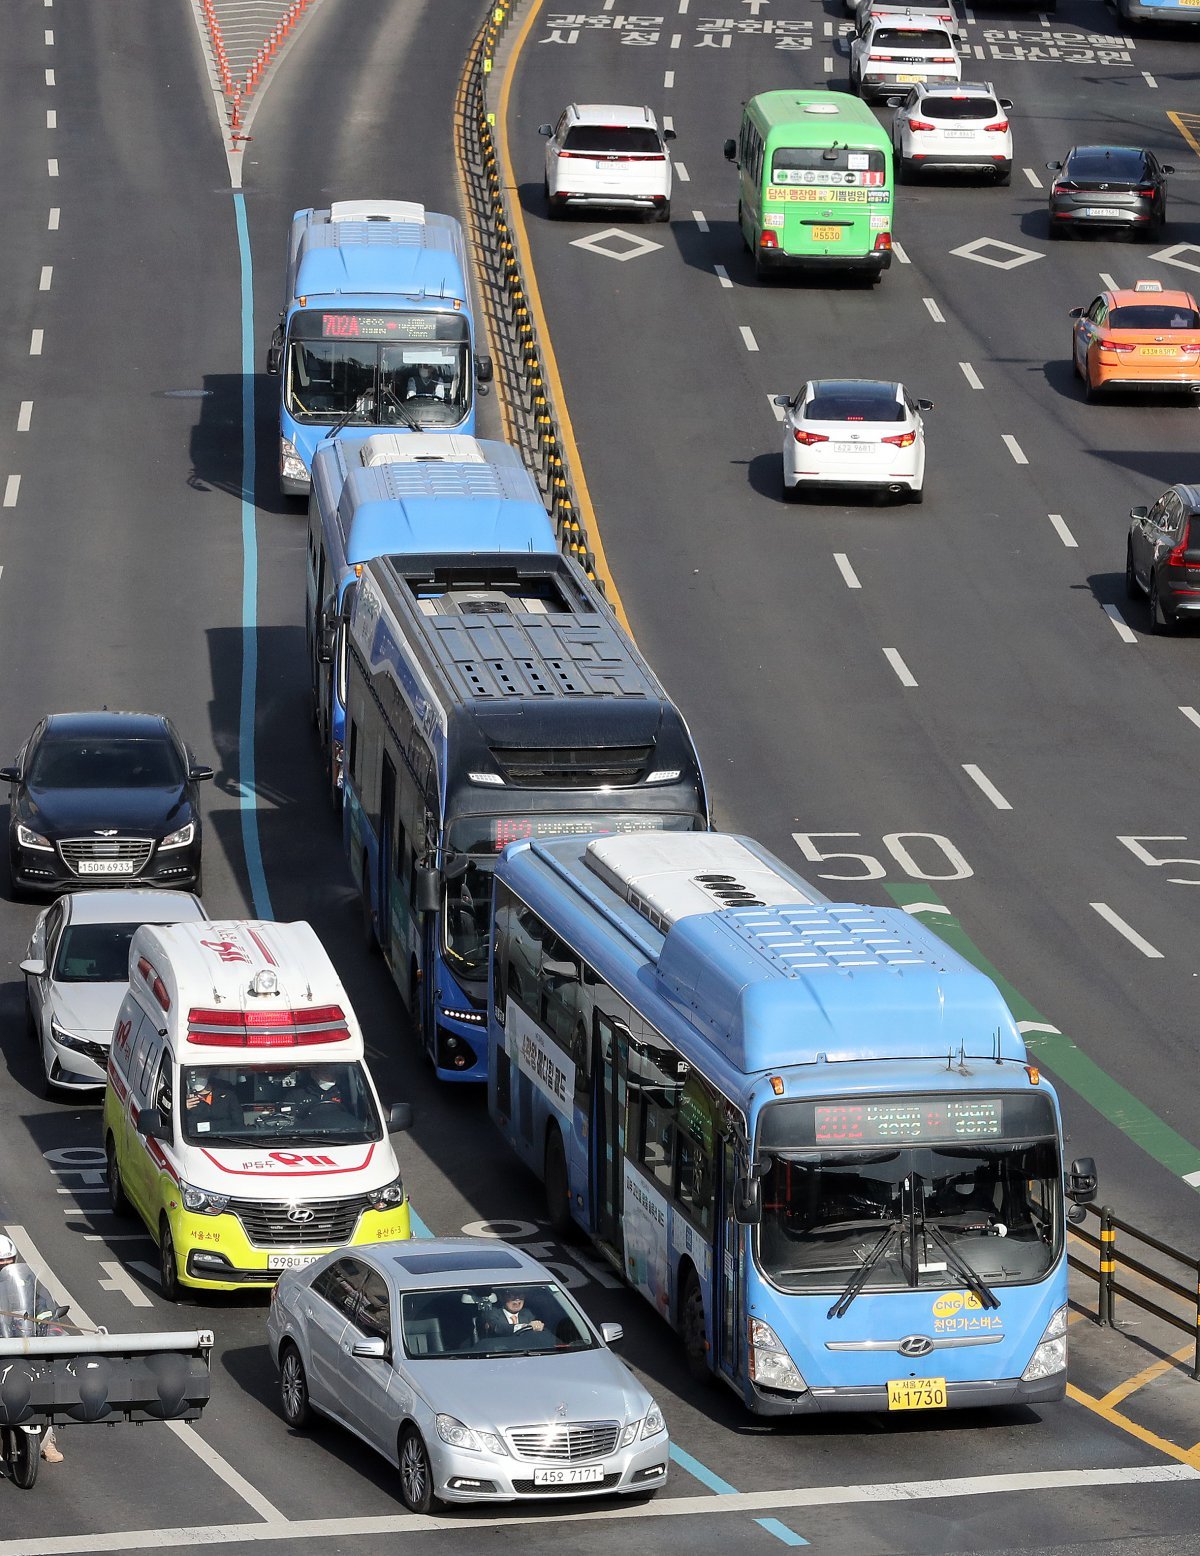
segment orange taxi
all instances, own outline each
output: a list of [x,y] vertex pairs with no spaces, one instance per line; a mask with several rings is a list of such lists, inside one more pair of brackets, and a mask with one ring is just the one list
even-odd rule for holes
[[1132,288],[1104,291],[1086,308],[1073,308],[1073,369],[1083,382],[1085,399],[1093,401],[1101,391],[1112,389],[1157,391],[1182,390],[1200,394],[1200,310],[1194,297],[1185,291],[1165,290],[1159,281],[1142,280]]

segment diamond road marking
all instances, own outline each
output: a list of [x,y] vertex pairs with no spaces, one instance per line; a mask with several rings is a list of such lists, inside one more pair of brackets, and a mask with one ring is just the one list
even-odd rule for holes
[[[1200,246],[1185,243],[1171,246],[1148,256],[1149,259],[1200,273],[1200,250]],[[1191,254],[1194,258],[1189,260],[1178,257],[1184,254]]]
[[[1043,253],[1023,248],[1003,241],[984,237],[949,251],[952,255],[1004,270],[1010,270],[1044,257]],[[991,257],[982,253],[984,249],[1000,250],[1009,257]]]
[[[616,228],[612,228],[572,241],[572,245],[621,262],[661,249],[663,245]],[[626,246],[622,251],[609,246],[614,240]]]

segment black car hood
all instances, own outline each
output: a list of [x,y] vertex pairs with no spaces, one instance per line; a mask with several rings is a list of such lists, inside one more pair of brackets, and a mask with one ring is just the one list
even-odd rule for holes
[[35,830],[53,837],[88,835],[98,830],[116,828],[121,834],[159,837],[185,824],[192,814],[185,787],[174,786],[166,789],[82,789],[43,791],[31,788],[25,792],[18,807],[20,818]]

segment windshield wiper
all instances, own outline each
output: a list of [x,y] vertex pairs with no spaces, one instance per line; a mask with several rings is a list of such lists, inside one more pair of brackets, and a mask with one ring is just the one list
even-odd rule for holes
[[393,408],[398,412],[402,420],[412,431],[422,431],[422,424],[414,414],[409,412],[390,387],[383,385],[382,390],[383,397],[392,404]]
[[352,404],[332,426],[325,437],[334,438],[346,427],[354,416],[363,414]]
[[865,1285],[872,1271],[880,1262],[904,1224],[903,1220],[896,1220],[888,1227],[827,1313],[827,1318],[842,1318]]
[[986,1309],[994,1309],[1000,1306],[999,1300],[966,1258],[945,1236],[935,1224],[922,1220],[921,1229],[939,1248],[945,1255],[952,1269]]

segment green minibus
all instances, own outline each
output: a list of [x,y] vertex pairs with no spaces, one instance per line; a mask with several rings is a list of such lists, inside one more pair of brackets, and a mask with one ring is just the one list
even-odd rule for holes
[[892,151],[889,139],[866,104],[849,94],[822,90],[777,90],[757,95],[744,104],[739,138],[725,143],[725,156],[739,168],[739,225],[760,277],[779,269],[829,269],[861,272],[875,282],[891,263],[893,192]]

